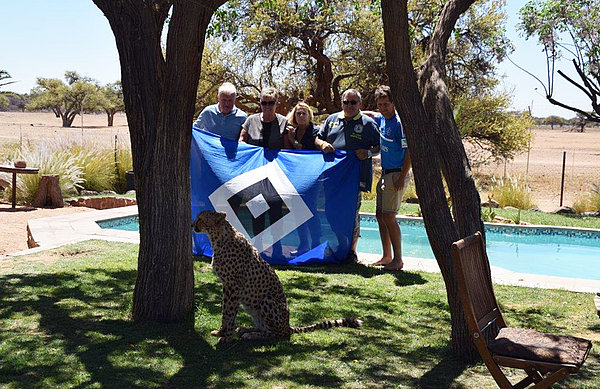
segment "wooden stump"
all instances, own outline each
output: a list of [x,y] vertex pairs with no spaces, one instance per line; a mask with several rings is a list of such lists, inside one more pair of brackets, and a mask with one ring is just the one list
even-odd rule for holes
[[47,205],[55,207],[63,207],[64,203],[59,184],[59,175],[41,175],[37,192],[32,204],[35,207],[43,207]]

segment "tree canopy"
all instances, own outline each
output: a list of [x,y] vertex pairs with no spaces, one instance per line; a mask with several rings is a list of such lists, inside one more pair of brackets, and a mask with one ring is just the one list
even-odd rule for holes
[[107,114],[108,126],[113,126],[114,115],[118,112],[121,112],[125,110],[123,95],[122,84],[118,80],[117,82],[108,84],[99,89],[97,107],[103,110]]
[[[598,26],[600,22],[600,2],[593,0],[531,0],[520,11],[521,18],[520,29],[525,33],[527,38],[536,37],[542,46],[547,59],[547,77],[545,83],[536,77],[544,87],[548,101],[555,105],[565,108],[581,115],[589,121],[600,122],[600,36]],[[555,97],[554,83],[556,59],[564,56],[569,57],[577,74],[578,79],[571,78],[561,70],[556,71],[563,78],[589,98],[591,106],[591,112],[584,107],[575,106],[561,98]]]
[[[277,0],[263,1],[237,0],[229,2],[217,11],[209,29],[209,35],[225,42],[214,59],[221,62],[222,75],[240,87],[242,101],[252,101],[248,97],[263,85],[273,85],[282,90],[290,100],[304,99],[321,113],[331,113],[340,110],[339,94],[346,88],[353,87],[363,92],[363,101],[367,107],[374,107],[373,90],[388,79],[386,67],[380,3],[369,0],[356,0],[349,2],[337,0],[321,1]],[[503,10],[504,0],[485,0],[468,10],[459,21],[447,47],[447,64],[448,84],[453,96],[468,93],[473,95],[496,86],[495,65],[512,49],[505,35],[504,23],[506,18]],[[412,1],[409,5],[412,36],[416,44],[411,47],[415,66],[425,57],[428,43],[435,23],[443,6],[444,1],[428,2]],[[212,40],[205,50],[213,51]],[[212,67],[204,66],[203,71]]]
[[528,113],[516,113],[507,111],[511,101],[510,96],[505,93],[495,94],[486,93],[479,96],[462,97],[454,101],[456,123],[462,138],[471,146],[468,152],[470,162],[475,166],[504,159],[512,159],[516,155],[527,150],[531,136],[529,129],[535,124]]

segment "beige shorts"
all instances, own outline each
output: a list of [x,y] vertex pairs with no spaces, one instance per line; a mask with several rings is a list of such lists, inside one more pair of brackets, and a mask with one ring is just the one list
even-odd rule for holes
[[410,180],[410,176],[408,173],[404,183],[399,191],[396,190],[394,183],[400,179],[401,172],[392,172],[381,176],[381,177],[377,185],[376,194],[376,210],[385,213],[397,213],[400,208],[401,201],[408,185]]

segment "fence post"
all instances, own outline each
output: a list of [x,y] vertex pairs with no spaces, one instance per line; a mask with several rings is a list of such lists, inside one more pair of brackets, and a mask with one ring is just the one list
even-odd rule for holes
[[562,173],[561,176],[561,186],[560,201],[560,205],[558,206],[562,207],[563,205],[564,184],[565,175],[566,157],[566,151],[563,151]]

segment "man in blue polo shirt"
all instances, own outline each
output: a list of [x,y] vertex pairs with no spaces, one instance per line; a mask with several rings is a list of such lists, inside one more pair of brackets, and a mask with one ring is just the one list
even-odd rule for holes
[[[362,161],[360,169],[360,191],[358,197],[353,237],[348,256],[344,259],[347,263],[357,263],[356,248],[360,232],[359,225],[359,211],[362,197],[360,192],[370,192],[372,182],[372,155],[379,152],[380,138],[377,125],[371,117],[361,114],[362,102],[360,93],[354,89],[348,89],[342,95],[342,112],[330,115],[325,121],[314,144],[325,153],[329,153],[338,150],[354,151],[355,155]],[[338,238],[338,244],[343,245],[340,235],[336,234]],[[335,224],[330,222],[333,228]]]
[[198,127],[209,132],[213,133],[225,138],[238,141],[242,125],[245,121],[247,117],[246,113],[236,107],[235,106],[236,95],[237,91],[233,84],[226,82],[219,87],[217,98],[218,103],[213,105],[207,106],[200,114],[194,124]]
[[385,270],[400,270],[403,266],[401,247],[401,232],[396,219],[396,215],[399,209],[402,198],[410,179],[409,174],[411,163],[406,139],[401,122],[393,104],[390,87],[382,85],[375,92],[375,97],[379,113],[374,113],[374,118],[380,127],[381,145],[381,160],[382,174],[377,186],[376,214],[383,251],[382,259],[372,265],[382,265]]

